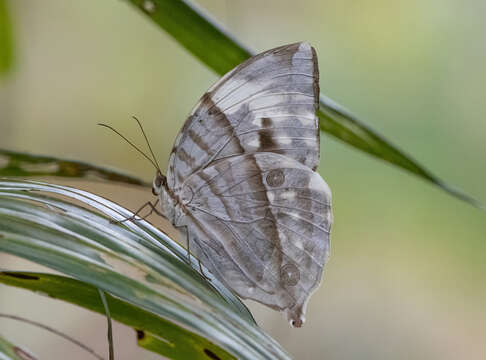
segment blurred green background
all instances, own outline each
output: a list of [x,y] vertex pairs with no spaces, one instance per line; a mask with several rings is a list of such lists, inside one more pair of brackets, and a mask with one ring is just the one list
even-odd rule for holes
[[[297,359],[486,359],[486,252],[486,214],[445,194],[437,188],[323,135],[320,171],[333,191],[335,224],[333,229],[331,259],[324,273],[324,281],[309,303],[306,325],[301,329],[290,329],[282,315],[257,304],[248,302],[258,322]],[[199,4],[208,10],[242,41],[258,51],[301,40],[308,40],[318,51],[322,92],[351,110],[442,178],[475,196],[486,201],[486,113],[484,85],[486,81],[485,1],[440,0],[362,1],[342,0],[286,1],[200,0]],[[14,48],[12,68],[0,78],[0,148],[78,159],[113,166],[150,180],[154,172],[150,165],[117,137],[96,126],[97,122],[110,123],[133,139],[141,136],[130,115],[137,115],[143,122],[164,168],[174,139],[193,105],[217,77],[129,5],[121,1],[7,0]],[[78,337],[97,350],[106,353],[105,324],[103,317],[24,291],[0,286],[0,311],[26,316]],[[9,320],[0,319],[0,334],[27,346],[43,358],[85,359],[87,355],[49,334]],[[68,184],[86,188],[135,209],[152,196],[149,190],[63,180]],[[115,326],[116,359],[156,359],[154,355],[137,348],[132,329]],[[0,254],[0,268],[27,270],[40,268],[13,257]]]

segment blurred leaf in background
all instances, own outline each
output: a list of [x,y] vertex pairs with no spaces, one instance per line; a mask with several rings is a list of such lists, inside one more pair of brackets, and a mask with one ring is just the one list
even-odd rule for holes
[[0,76],[8,72],[12,66],[13,62],[13,43],[11,29],[11,25],[9,17],[8,8],[7,10],[6,0],[0,0]]

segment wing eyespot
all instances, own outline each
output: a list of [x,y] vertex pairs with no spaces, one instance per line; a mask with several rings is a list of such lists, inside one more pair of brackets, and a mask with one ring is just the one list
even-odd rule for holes
[[291,263],[288,263],[281,267],[280,272],[280,277],[281,281],[284,286],[296,286],[300,279],[300,272],[296,265],[295,265]]
[[276,187],[280,186],[284,183],[285,179],[285,176],[281,169],[273,169],[267,174],[266,179],[267,184],[272,187]]

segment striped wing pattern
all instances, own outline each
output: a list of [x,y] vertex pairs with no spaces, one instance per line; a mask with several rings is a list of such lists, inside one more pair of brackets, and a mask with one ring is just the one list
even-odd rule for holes
[[167,192],[162,192],[160,196],[163,211],[177,228],[185,227],[192,250],[209,270],[242,297],[253,299],[276,309],[286,311],[292,326],[303,325],[306,304],[311,294],[320,283],[323,269],[329,255],[329,236],[332,219],[331,208],[331,194],[328,186],[315,170],[319,161],[319,132],[316,114],[319,93],[317,60],[315,51],[308,43],[297,43],[269,50],[251,58],[228,73],[205,94],[189,116],[177,137],[170,157],[167,178]]
[[265,151],[278,153],[292,158],[315,170],[319,160],[319,138],[318,121],[315,113],[318,106],[318,96],[319,92],[317,58],[314,49],[307,43],[296,43],[267,51],[251,58],[228,73],[211,88],[201,99],[189,116],[177,137],[170,158],[167,178],[169,188],[178,189],[187,177],[216,160],[246,153],[255,153]]
[[240,155],[219,161],[193,175],[184,183],[183,192],[192,196],[186,196],[184,205],[191,213],[179,219],[175,226],[187,226],[198,246],[198,254],[208,268],[242,297],[251,298],[280,310],[286,310],[290,321],[297,326],[303,323],[306,304],[311,293],[320,283],[323,267],[329,254],[329,236],[332,217],[330,209],[331,195],[329,188],[320,175],[295,160],[278,154],[262,152],[254,154]]

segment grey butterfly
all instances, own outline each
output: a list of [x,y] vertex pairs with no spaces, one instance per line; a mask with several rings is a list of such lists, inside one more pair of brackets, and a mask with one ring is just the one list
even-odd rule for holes
[[177,137],[170,157],[167,178],[159,170],[153,182],[153,193],[159,197],[162,214],[177,228],[184,232],[193,253],[213,274],[241,297],[255,300],[277,310],[285,311],[292,326],[299,327],[304,323],[307,302],[312,292],[319,286],[324,266],[328,258],[330,229],[332,221],[330,188],[316,171],[319,160],[319,129],[316,115],[319,93],[317,58],[315,50],[308,43],[302,42],[275,48],[254,56],[225,75],[204,95],[189,116]]

